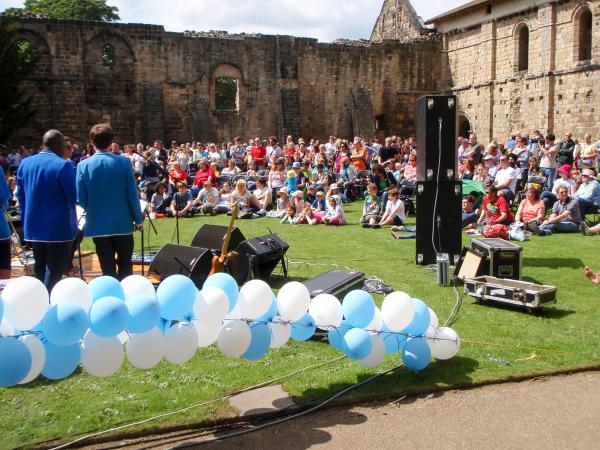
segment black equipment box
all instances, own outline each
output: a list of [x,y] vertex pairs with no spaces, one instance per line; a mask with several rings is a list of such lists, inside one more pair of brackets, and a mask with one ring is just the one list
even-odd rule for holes
[[541,285],[533,283],[515,280],[505,279],[487,276],[473,278],[464,280],[464,290],[466,294],[475,298],[478,303],[481,302],[494,301],[500,303],[521,306],[526,308],[528,312],[534,312],[546,305],[550,303],[556,303],[556,296],[557,288],[549,285]]
[[364,283],[365,279],[364,273],[356,271],[339,271],[331,270],[323,273],[313,278],[303,282],[304,286],[309,290],[311,298],[313,298],[320,294],[330,294],[336,296],[341,302],[346,293],[357,289],[361,289]]
[[495,277],[502,278],[507,278],[520,281],[522,273],[522,247],[518,245],[500,238],[483,238],[479,239],[472,239],[471,248],[486,258],[485,269],[485,274]]
[[245,240],[239,244],[235,250],[239,255],[240,261],[248,260],[249,273],[233,275],[236,279],[247,279],[250,277],[264,279],[269,277],[277,265],[281,262],[284,274],[287,278],[287,269],[284,258],[289,246],[282,238],[275,234],[271,234],[251,239]]

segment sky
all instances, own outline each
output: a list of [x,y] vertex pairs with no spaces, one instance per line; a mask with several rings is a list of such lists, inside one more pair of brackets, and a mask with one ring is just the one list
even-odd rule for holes
[[[178,31],[191,30],[198,31],[223,30],[233,33],[254,33],[287,35],[316,38],[323,42],[330,42],[338,38],[355,39],[369,39],[372,30],[384,0],[107,0],[108,4],[119,7],[121,22],[154,24],[163,25],[167,31]],[[467,0],[413,0],[413,4],[418,14],[426,20],[469,1]],[[24,0],[0,0],[0,12],[9,7],[21,7]]]

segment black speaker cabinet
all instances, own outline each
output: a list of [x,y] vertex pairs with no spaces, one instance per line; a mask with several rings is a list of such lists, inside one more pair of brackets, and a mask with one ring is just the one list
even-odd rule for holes
[[427,96],[417,99],[417,143],[418,147],[417,168],[417,181],[437,181],[439,172],[439,181],[452,181],[456,179],[457,165],[457,105],[455,96]]
[[159,250],[151,264],[149,270],[149,274],[154,274],[163,279],[171,275],[180,274],[189,277],[200,290],[211,270],[213,253],[209,250],[204,248],[191,247],[172,244],[167,244]]
[[[204,224],[198,230],[191,243],[191,247],[198,247],[213,250],[221,250],[228,227],[219,225],[208,224]],[[237,227],[233,227],[229,245],[229,250],[237,248],[245,239],[245,238],[241,231]]]
[[[271,234],[243,241],[236,249],[243,261],[246,256],[249,262],[248,266],[254,278],[264,279],[269,277],[277,265],[283,258],[289,247],[285,241],[275,234]],[[242,273],[237,276],[243,276]]]
[[462,184],[459,180],[455,182],[440,182],[439,186],[434,182],[417,182],[416,191],[416,211],[417,221],[416,260],[417,264],[427,265],[436,263],[436,253],[444,253],[448,254],[451,264],[455,264],[460,259],[462,245],[461,212]]

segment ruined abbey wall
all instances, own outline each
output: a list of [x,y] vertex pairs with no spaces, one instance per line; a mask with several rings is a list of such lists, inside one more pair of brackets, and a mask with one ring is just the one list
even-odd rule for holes
[[[27,90],[33,94],[37,114],[30,124],[14,136],[13,143],[38,143],[43,130],[54,127],[79,140],[84,140],[90,125],[100,122],[111,122],[120,142],[149,142],[157,138],[167,141],[225,141],[239,135],[244,137],[276,135],[281,138],[289,134],[306,138],[324,138],[331,133],[347,138],[357,135],[369,137],[396,134],[406,136],[415,132],[415,101],[422,95],[441,92],[447,88],[446,72],[439,63],[442,40],[432,36],[407,43],[387,40],[377,43],[366,41],[347,41],[325,44],[312,39],[285,36],[231,35],[222,32],[200,33],[167,33],[161,25],[114,24],[29,18],[21,18],[19,22],[19,35],[30,42],[40,61],[37,71],[26,83]],[[222,111],[215,107],[215,80],[220,77],[238,79],[237,109]],[[106,61],[105,47],[111,46],[113,59]]]

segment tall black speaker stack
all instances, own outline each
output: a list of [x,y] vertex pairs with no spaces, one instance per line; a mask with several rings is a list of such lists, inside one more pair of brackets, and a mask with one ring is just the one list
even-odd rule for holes
[[436,264],[437,254],[448,254],[451,263],[458,261],[462,247],[461,212],[462,184],[457,178],[456,136],[457,132],[457,105],[455,96],[427,96],[417,99],[417,141],[418,145],[416,202],[417,218],[416,263],[422,265]]

